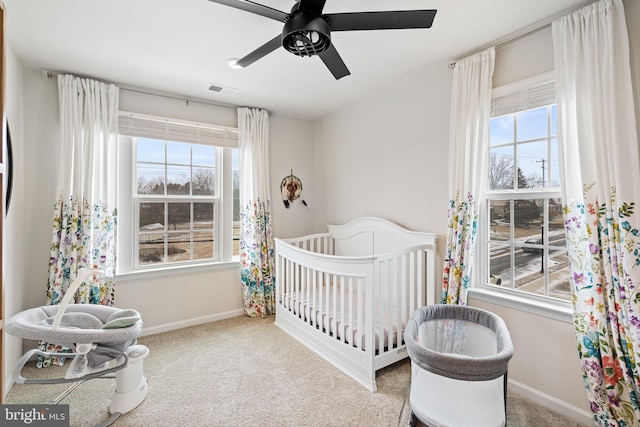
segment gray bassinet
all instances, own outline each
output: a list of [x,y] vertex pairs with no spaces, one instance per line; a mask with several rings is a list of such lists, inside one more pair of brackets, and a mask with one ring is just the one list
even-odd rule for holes
[[500,317],[488,311],[468,306],[438,304],[422,307],[414,312],[406,327],[404,337],[412,364],[412,373],[410,399],[412,414],[428,426],[503,426],[506,422],[506,393],[508,364],[515,350],[507,326]]

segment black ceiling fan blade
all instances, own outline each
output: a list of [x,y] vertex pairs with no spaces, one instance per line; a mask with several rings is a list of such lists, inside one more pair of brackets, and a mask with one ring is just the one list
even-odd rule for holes
[[351,74],[342,59],[333,45],[332,43],[329,48],[325,51],[319,54],[322,61],[332,73],[336,80]]
[[278,21],[283,22],[288,15],[287,13],[250,1],[232,0],[209,0],[209,1],[249,12],[273,19]]
[[282,36],[280,34],[275,37],[266,43],[244,57],[236,61],[235,65],[239,66],[244,68],[277,49],[277,48],[281,46],[281,40]]
[[407,11],[358,12],[350,13],[340,13],[324,15],[332,31],[373,30],[394,29],[431,28],[437,10],[409,10]]
[[299,10],[308,11],[316,15],[321,15],[325,4],[326,0],[300,0],[299,3],[300,3]]

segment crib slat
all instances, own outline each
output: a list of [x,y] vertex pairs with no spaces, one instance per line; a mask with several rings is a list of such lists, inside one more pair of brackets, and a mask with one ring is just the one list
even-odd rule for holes
[[356,295],[357,299],[356,301],[357,307],[356,315],[357,319],[356,322],[358,329],[358,333],[356,338],[357,344],[357,348],[362,351],[363,345],[364,335],[362,332],[364,325],[364,288],[362,279],[357,279],[356,285],[357,291]]
[[339,334],[341,312],[343,308],[341,307],[340,302],[340,286],[342,278],[342,275],[334,275],[334,288],[333,299],[334,307],[337,307],[334,311],[334,325],[333,329],[334,339],[340,340],[340,332]]
[[377,327],[378,337],[378,350],[384,348],[384,302],[383,300],[387,297],[382,287],[382,283],[386,283],[387,279],[389,267],[389,262],[380,261],[380,280],[378,283],[377,289],[378,313],[376,317],[374,327]]
[[340,279],[340,335],[340,341],[345,342],[346,335],[345,324],[345,312],[346,308],[345,301],[345,276],[341,274]]

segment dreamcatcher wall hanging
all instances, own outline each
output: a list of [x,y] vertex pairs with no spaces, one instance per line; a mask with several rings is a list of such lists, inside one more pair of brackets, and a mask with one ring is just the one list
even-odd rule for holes
[[[280,188],[283,199],[283,202],[286,208],[290,208],[290,203],[297,199],[301,197],[303,187],[301,181],[298,177],[294,176],[291,169],[291,174],[287,176],[281,181]],[[300,199],[304,206],[307,206],[306,200]]]

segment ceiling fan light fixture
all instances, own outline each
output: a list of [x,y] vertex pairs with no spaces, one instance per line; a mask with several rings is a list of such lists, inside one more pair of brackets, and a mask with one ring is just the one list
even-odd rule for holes
[[290,17],[285,24],[282,35],[282,45],[288,51],[298,56],[310,56],[317,55],[325,51],[331,46],[330,29],[326,21],[321,18],[311,16],[303,13],[299,13]]
[[238,69],[245,68],[243,67],[237,63],[239,60],[239,58],[229,58],[226,62],[229,67],[234,69]]

